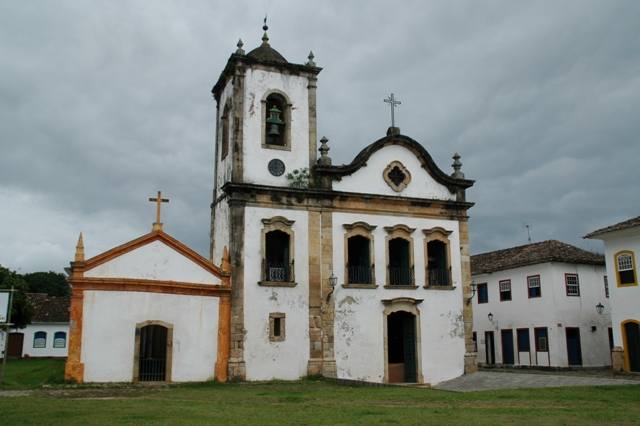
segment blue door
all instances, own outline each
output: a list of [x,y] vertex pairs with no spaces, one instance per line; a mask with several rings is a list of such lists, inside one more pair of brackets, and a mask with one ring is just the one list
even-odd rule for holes
[[568,363],[570,366],[575,365],[582,365],[581,350],[579,328],[566,328],[567,349],[568,353]]
[[502,346],[503,364],[514,364],[514,355],[513,334],[513,330],[501,330],[502,342]]

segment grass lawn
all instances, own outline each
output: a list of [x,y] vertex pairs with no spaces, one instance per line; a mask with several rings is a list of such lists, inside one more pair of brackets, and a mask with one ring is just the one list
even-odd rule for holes
[[402,424],[406,425],[443,424],[506,425],[511,424],[562,425],[635,424],[640,423],[640,386],[582,387],[488,391],[463,394],[432,390],[405,388],[349,388],[325,381],[302,380],[295,382],[239,383],[220,384],[210,383],[163,386],[145,386],[129,384],[102,385],[55,385],[36,391],[36,395],[25,397],[0,397],[0,425],[144,425],[148,424],[173,425],[223,424],[228,425],[318,425],[322,424],[365,425]]

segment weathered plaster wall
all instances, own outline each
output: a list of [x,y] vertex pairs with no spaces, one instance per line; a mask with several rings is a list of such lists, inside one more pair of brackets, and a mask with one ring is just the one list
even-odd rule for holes
[[[284,186],[289,185],[285,175],[293,170],[309,166],[309,131],[308,86],[309,82],[306,77],[302,77],[247,68],[245,81],[244,122],[244,138],[243,153],[245,166],[244,173],[244,182]],[[286,94],[291,103],[291,150],[262,149],[262,123],[264,114],[261,101],[266,93],[274,90],[278,90]],[[274,157],[282,160],[286,167],[285,173],[279,177],[272,176],[268,171],[267,165]]]
[[83,308],[82,361],[85,365],[85,382],[116,382],[133,380],[135,334],[136,324],[150,320],[159,320],[173,325],[172,370],[172,381],[203,381],[213,377],[217,353],[217,343],[219,299],[215,297],[206,297],[135,292],[85,291]]
[[[69,323],[33,323],[28,325],[24,330],[18,330],[24,334],[23,349],[23,356],[38,357],[66,357],[68,353]],[[42,331],[46,333],[46,348],[34,348],[34,333]],[[62,348],[53,348],[55,332],[64,332],[66,337],[65,340],[65,346]]]
[[124,254],[85,272],[85,277],[118,278],[145,279],[196,283],[203,284],[221,284],[221,280],[186,257],[159,241],[156,241]]
[[[579,327],[583,362],[583,366],[598,366],[611,365],[611,360],[607,328],[611,326],[610,316],[598,315],[595,308],[598,303],[602,303],[608,313],[608,301],[605,297],[604,284],[605,268],[601,266],[558,263],[545,263],[506,270],[472,277],[476,284],[488,283],[489,303],[478,304],[478,296],[473,298],[474,320],[474,330],[477,334],[478,362],[486,363],[485,331],[494,331],[494,343],[496,363],[503,363],[501,329],[513,329],[514,345],[515,364],[566,367],[568,362],[566,335],[566,327]],[[548,327],[549,352],[536,352],[534,327]],[[565,273],[578,274],[580,291],[580,297],[566,296]],[[530,353],[517,352],[517,328],[529,328],[530,346]],[[540,275],[541,297],[529,298],[527,276]],[[511,279],[512,301],[500,301],[499,281]],[[487,316],[490,311],[493,315],[498,327],[491,325]],[[594,324],[597,328],[595,332],[590,330]]]
[[[307,211],[272,209],[249,207],[246,210],[245,272],[244,295],[245,307],[244,311],[245,329],[244,356],[246,364],[246,380],[266,380],[274,378],[289,380],[306,376],[309,357],[309,296],[308,281],[309,277],[308,256],[308,215]],[[264,226],[260,219],[281,216],[296,222],[292,225],[295,241],[294,255],[295,265],[295,279],[298,284],[294,287],[264,287],[257,284],[261,278],[262,257],[261,242],[261,233]],[[281,312],[286,315],[285,341],[272,343],[269,338],[269,313]]]
[[611,309],[605,308],[604,315],[610,314],[612,318],[614,341],[615,346],[620,346],[624,348],[624,344],[622,336],[622,323],[629,320],[634,320],[640,323],[640,310],[637,303],[640,299],[640,288],[638,285],[632,286],[618,286],[616,265],[614,255],[620,251],[625,250],[629,250],[634,252],[636,279],[640,279],[640,271],[637,264],[640,260],[640,235],[635,235],[609,240],[604,240],[606,266],[609,283]]
[[[390,145],[379,150],[370,157],[366,165],[351,176],[344,176],[341,181],[333,183],[333,189],[341,191],[397,196],[444,200],[455,200],[455,196],[444,186],[437,183],[422,167],[417,157],[403,146]],[[411,174],[411,181],[405,189],[400,193],[393,190],[384,179],[383,172],[392,161],[400,161]]]
[[[384,378],[384,306],[380,300],[403,297],[425,300],[416,307],[420,312],[422,381],[433,384],[459,376],[464,373],[464,328],[462,314],[462,295],[458,223],[455,221],[394,216],[333,213],[334,243],[334,262],[338,285],[334,293],[335,305],[335,356],[338,369],[338,377],[378,382],[382,382]],[[345,278],[345,257],[344,236],[346,231],[342,224],[351,224],[359,220],[378,227],[372,232],[374,239],[376,289],[344,288]],[[416,229],[413,233],[415,276],[416,289],[386,289],[386,240],[387,232],[383,227],[403,224]],[[424,290],[425,277],[424,234],[421,230],[440,227],[453,232],[448,237],[450,241],[450,255],[454,290]]]

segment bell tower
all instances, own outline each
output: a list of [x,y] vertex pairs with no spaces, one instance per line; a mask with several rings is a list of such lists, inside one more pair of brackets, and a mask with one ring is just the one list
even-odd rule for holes
[[228,182],[248,182],[273,186],[289,186],[286,174],[296,169],[309,168],[315,164],[317,152],[316,117],[316,88],[317,76],[321,70],[314,62],[312,51],[305,65],[290,63],[269,44],[268,29],[265,22],[262,45],[245,54],[242,39],[238,42],[236,52],[232,54],[212,91],[216,102],[216,179],[214,199],[219,198],[221,187]]

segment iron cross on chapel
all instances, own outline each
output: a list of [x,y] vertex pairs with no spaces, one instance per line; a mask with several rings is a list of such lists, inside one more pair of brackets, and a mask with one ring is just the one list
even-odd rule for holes
[[171,200],[167,199],[163,199],[161,196],[161,191],[158,191],[158,193],[157,198],[149,198],[149,201],[158,203],[157,204],[157,214],[156,221],[153,225],[153,230],[162,230],[161,215],[161,203],[165,202],[167,203]]
[[391,110],[392,127],[395,127],[394,110],[396,106],[401,104],[402,103],[394,98],[394,94],[392,93],[389,98],[385,99],[384,102],[390,104]]

